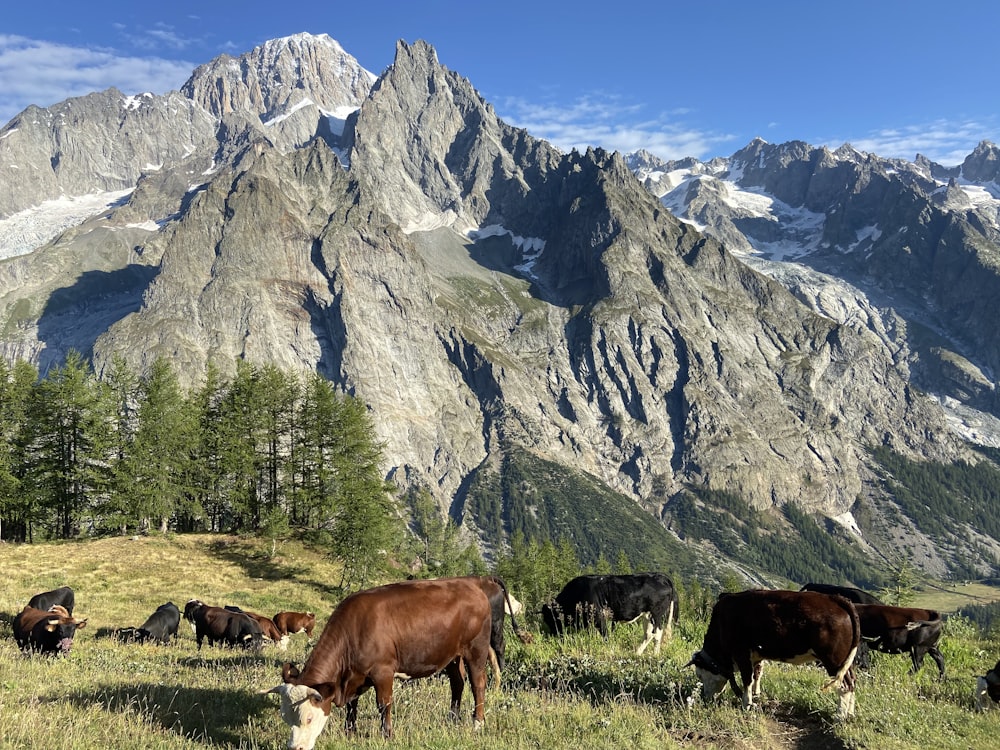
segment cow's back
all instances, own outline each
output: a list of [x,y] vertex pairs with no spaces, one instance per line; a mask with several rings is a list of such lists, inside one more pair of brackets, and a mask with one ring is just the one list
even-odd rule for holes
[[469,644],[475,644],[476,658],[484,663],[489,649],[491,618],[489,601],[479,583],[469,578],[448,578],[420,581],[407,581],[366,590],[348,596],[332,613],[298,680],[303,684],[316,684],[328,681],[329,671],[347,669],[364,674],[375,668],[390,666],[395,672],[413,677],[423,677],[435,674],[456,658],[467,653]]

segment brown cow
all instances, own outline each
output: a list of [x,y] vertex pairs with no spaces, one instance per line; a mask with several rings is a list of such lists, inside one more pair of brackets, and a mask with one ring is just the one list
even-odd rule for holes
[[28,605],[15,617],[12,624],[13,634],[18,645],[23,651],[66,655],[70,652],[76,631],[86,626],[86,619],[81,620],[69,614],[68,610],[61,605],[54,605],[46,611]]
[[929,654],[937,664],[941,679],[945,677],[945,666],[943,656],[937,647],[943,628],[943,620],[939,612],[925,609],[871,604],[856,604],[856,609],[860,619],[862,637],[873,650],[893,654],[909,652],[912,664],[911,672],[915,674],[921,668],[925,654]]
[[272,620],[282,636],[306,632],[307,638],[311,639],[316,620],[314,612],[294,612],[284,611],[275,614]]
[[[861,640],[859,619],[852,603],[842,597],[813,592],[752,590],[739,593],[722,594],[714,606],[702,649],[692,657],[705,700],[711,699],[724,688],[727,680],[736,694],[741,696],[745,708],[750,708],[760,691],[760,664],[764,659],[796,664],[820,661],[831,678],[822,689],[837,687],[840,692],[838,716],[845,718],[854,714],[854,680],[853,663]],[[739,669],[743,688],[737,684],[734,667]]]
[[374,686],[383,736],[392,737],[391,714],[394,676],[409,679],[428,677],[445,669],[451,684],[451,714],[458,717],[464,684],[462,664],[468,668],[475,703],[474,718],[477,726],[483,722],[487,662],[490,645],[491,618],[489,601],[477,581],[467,578],[405,581],[358,592],[344,599],[330,617],[316,645],[301,671],[288,662],[282,669],[283,684],[261,692],[280,694],[282,719],[292,727],[288,748],[311,750],[330,715],[332,705],[346,708],[345,728],[349,734],[356,730],[358,699],[365,691]]

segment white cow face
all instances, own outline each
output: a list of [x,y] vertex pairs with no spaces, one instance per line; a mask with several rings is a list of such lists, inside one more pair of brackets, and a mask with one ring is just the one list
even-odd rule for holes
[[702,699],[706,702],[711,700],[725,688],[728,678],[710,669],[708,665],[711,661],[701,657],[702,652],[698,652],[694,654],[690,663],[694,665],[697,679],[702,685]]
[[267,693],[278,693],[281,697],[281,717],[291,728],[291,735],[287,744],[288,750],[312,750],[329,717],[322,704],[323,700],[321,694],[312,687],[286,683],[262,692]]

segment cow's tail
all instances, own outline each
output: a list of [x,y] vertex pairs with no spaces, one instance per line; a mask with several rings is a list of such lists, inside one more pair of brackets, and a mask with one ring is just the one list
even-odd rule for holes
[[493,579],[502,589],[507,610],[510,614],[511,625],[515,634],[523,644],[528,644],[533,643],[533,637],[530,632],[519,627],[516,622],[505,582],[499,576],[494,576]]
[[861,633],[859,617],[852,603],[845,598],[838,595],[829,596],[846,611],[852,624],[852,647],[843,664],[831,680],[824,684],[820,690],[825,691],[835,687],[842,691],[853,691],[854,685],[852,668],[861,642]]

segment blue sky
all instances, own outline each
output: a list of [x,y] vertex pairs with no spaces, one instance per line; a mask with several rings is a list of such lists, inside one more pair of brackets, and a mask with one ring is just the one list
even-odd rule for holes
[[946,165],[957,164],[983,139],[1000,144],[1000,64],[995,50],[1000,8],[996,0],[760,0],[716,0],[640,2],[451,1],[282,2],[66,2],[7,2],[0,21],[0,125],[31,103],[46,107],[71,96],[115,86],[127,94],[179,89],[195,66],[224,53],[238,55],[269,39],[305,32],[331,35],[369,71],[378,74],[393,60],[396,41],[426,40],[436,48],[440,62],[467,78],[504,119],[564,149],[594,145],[626,152],[644,147],[665,158],[729,156],[758,135],[773,144],[795,139],[835,148],[844,143],[884,156],[913,159],[918,152]]

